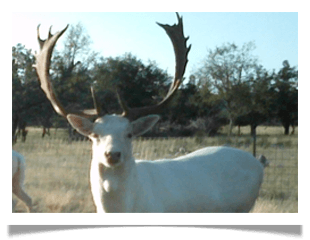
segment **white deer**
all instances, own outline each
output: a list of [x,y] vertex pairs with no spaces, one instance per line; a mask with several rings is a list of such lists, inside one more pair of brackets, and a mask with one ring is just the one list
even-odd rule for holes
[[[25,170],[26,166],[24,157],[16,151],[12,150],[12,192],[20,199],[26,204],[28,212],[32,211],[31,210],[32,204],[32,200],[25,191],[24,188]],[[12,209],[14,213],[16,202],[16,201],[12,200]]]
[[[174,80],[167,95],[164,100],[155,106],[138,108],[128,108],[119,95],[119,101],[123,111],[123,115],[107,115],[102,116],[92,89],[95,108],[91,110],[77,111],[65,109],[57,99],[50,81],[49,70],[50,60],[53,49],[59,37],[64,33],[67,28],[53,35],[49,32],[48,40],[41,40],[38,32],[38,38],[41,51],[36,57],[36,63],[35,67],[43,90],[53,106],[56,112],[66,118],[77,131],[86,136],[92,141],[92,158],[90,170],[90,182],[93,199],[97,212],[249,212],[256,200],[263,177],[263,165],[250,154],[241,150],[225,147],[212,147],[202,149],[179,158],[151,161],[135,160],[132,151],[132,139],[148,131],[159,119],[158,115],[171,100],[179,86],[183,77],[187,61],[187,57],[190,47],[185,47],[188,39],[184,37],[182,18],[177,14],[178,24],[172,26],[159,24],[167,33],[173,44],[176,57],[176,71]],[[100,116],[94,123],[87,118],[94,116]]]

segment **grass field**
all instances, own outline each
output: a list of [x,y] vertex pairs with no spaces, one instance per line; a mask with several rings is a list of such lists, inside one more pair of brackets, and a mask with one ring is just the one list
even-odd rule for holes
[[[50,137],[41,138],[41,128],[28,128],[29,132],[26,143],[18,142],[12,148],[25,156],[27,164],[25,187],[27,192],[32,198],[35,205],[32,212],[56,213],[54,212],[70,213],[74,212],[83,213],[95,212],[89,187],[89,166],[91,158],[91,141],[77,141],[68,143],[65,130],[60,129],[56,131],[52,129]],[[294,130],[296,135],[284,136],[282,127],[262,127],[257,128],[257,155],[264,154],[271,163],[265,170],[265,176],[260,195],[252,212],[257,213],[277,213],[298,212],[298,129]],[[134,141],[133,151],[136,158],[152,160],[156,159],[176,157],[203,147],[218,145],[227,145],[252,152],[252,140],[249,136],[249,127],[241,127],[242,136],[228,136],[207,137],[199,136],[191,138],[145,139],[138,139]],[[16,212],[25,212],[25,208],[22,202],[18,201]]]

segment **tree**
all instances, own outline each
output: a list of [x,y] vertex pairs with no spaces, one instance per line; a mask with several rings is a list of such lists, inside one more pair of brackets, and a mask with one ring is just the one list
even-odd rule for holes
[[84,68],[88,68],[95,63],[98,53],[90,50],[90,46],[92,42],[89,35],[84,27],[81,23],[77,23],[77,24],[70,27],[65,39],[64,44],[64,48],[62,54],[62,58],[66,69],[69,72],[73,71],[74,67],[79,63]]
[[272,107],[273,105],[271,86],[272,81],[274,76],[271,74],[261,66],[257,66],[254,73],[250,75],[248,81],[243,83],[244,89],[239,91],[240,94],[236,93],[237,99],[237,104],[245,109],[243,109],[244,114],[238,116],[235,122],[235,125],[242,126],[251,125],[251,133],[254,137],[257,126],[267,121],[271,116],[273,112]]
[[95,86],[98,97],[103,104],[102,108],[103,108],[110,112],[119,110],[119,108],[115,94],[117,88],[129,107],[133,108],[136,107],[148,106],[156,103],[159,101],[158,97],[166,95],[170,82],[170,78],[166,72],[158,68],[155,62],[150,62],[146,65],[136,57],[128,53],[120,57],[112,58],[113,57],[106,58],[102,58],[98,64],[96,64],[93,74],[95,81],[96,79]]
[[285,130],[283,134],[288,135],[289,133],[289,126],[294,124],[297,120],[298,116],[298,72],[295,67],[291,67],[288,61],[286,59],[283,63],[283,67],[278,73],[275,77],[275,82],[273,86],[275,103],[277,110],[277,115],[281,122]]
[[[19,43],[15,46],[12,47],[12,62],[13,72],[12,70],[13,76],[13,88],[18,86],[19,84],[19,88],[22,84],[25,84],[31,81],[36,81],[36,76],[35,72],[32,67],[35,62],[34,56],[31,49],[29,50]],[[16,82],[19,81],[19,83]]]
[[37,81],[37,77],[35,72],[32,67],[34,63],[34,57],[30,50],[27,50],[22,44],[16,44],[18,45],[12,48],[12,103],[13,107],[12,112],[12,134],[13,140],[15,140],[17,128],[25,133],[26,133],[25,127],[27,122],[35,121],[36,114],[42,114],[42,111],[36,111],[42,104],[46,103],[43,93],[39,90]]
[[199,115],[199,111],[201,100],[200,96],[198,93],[198,89],[196,85],[190,82],[185,85],[182,86],[178,91],[177,95],[170,105],[166,112],[167,112],[169,117],[168,118],[171,123],[179,124],[183,126],[189,124],[190,120],[195,120]]
[[228,118],[230,121],[230,129],[229,134],[231,132],[234,122],[238,115],[244,114],[244,108],[240,107],[236,99],[241,94],[248,94],[242,90],[248,87],[242,83],[249,79],[249,75],[254,73],[257,65],[257,58],[253,56],[251,52],[255,47],[253,41],[245,44],[240,48],[234,44],[225,44],[221,47],[217,47],[214,51],[210,50],[206,59],[203,64],[195,74],[201,83],[207,84],[210,90],[215,96],[210,100],[214,101],[218,100],[222,101]]
[[94,82],[91,76],[91,69],[95,64],[98,53],[90,51],[91,40],[85,29],[81,23],[79,23],[70,27],[64,42],[64,47],[61,52],[55,51],[53,53],[53,57],[51,67],[52,71],[52,81],[58,97],[65,107],[69,105],[78,108],[92,108],[92,100],[90,92],[90,88]]

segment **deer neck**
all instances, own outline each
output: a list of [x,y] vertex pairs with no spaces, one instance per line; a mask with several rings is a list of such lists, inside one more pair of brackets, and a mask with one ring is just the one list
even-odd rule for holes
[[131,212],[133,207],[135,196],[136,198],[137,186],[137,173],[136,164],[133,156],[130,160],[126,161],[121,165],[114,168],[106,167],[101,165],[96,159],[92,159],[90,174],[91,191],[92,191],[94,202],[97,208],[97,212],[103,211],[104,212]]

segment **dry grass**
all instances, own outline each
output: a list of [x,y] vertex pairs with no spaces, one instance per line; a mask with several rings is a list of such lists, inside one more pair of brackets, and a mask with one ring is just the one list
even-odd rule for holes
[[[42,212],[46,213],[59,212],[67,213],[76,212],[81,213],[95,211],[89,187],[89,167],[91,156],[91,143],[87,141],[82,141],[69,143],[65,138],[66,132],[60,129],[55,136],[52,129],[51,136],[41,140],[40,129],[29,129],[29,135],[25,143],[18,142],[13,148],[23,154],[26,158],[27,166],[25,186],[26,190],[33,199],[35,205],[34,212]],[[265,172],[265,177],[260,196],[252,212],[254,213],[271,212],[281,213],[298,212],[298,203],[297,178],[298,157],[297,150],[298,136],[283,136],[280,128],[269,128],[269,136],[265,135],[265,130],[262,126],[258,129],[257,148],[257,155],[263,154],[272,162]],[[251,152],[252,148],[251,138],[245,134],[240,137],[217,137],[209,138],[203,137],[185,138],[153,139],[145,140],[141,139],[135,140],[133,148],[134,154],[137,159],[146,159],[150,160],[175,157],[206,146],[221,145],[230,145]],[[26,211],[23,204],[19,201],[16,207],[18,213]]]
[[271,199],[259,197],[256,202],[255,205],[251,211],[253,213],[297,213],[298,211],[298,202],[297,200],[292,198],[286,199]]

